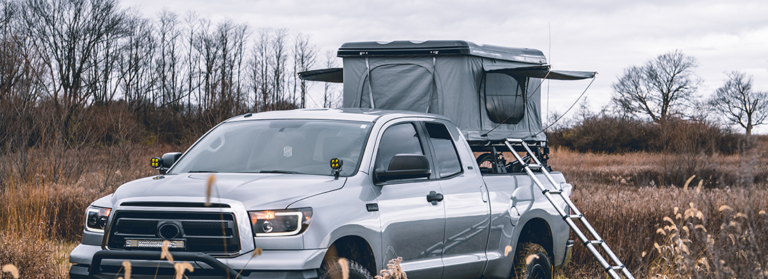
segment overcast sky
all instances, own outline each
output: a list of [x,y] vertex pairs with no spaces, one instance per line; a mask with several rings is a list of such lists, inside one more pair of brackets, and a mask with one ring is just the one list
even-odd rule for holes
[[[146,16],[152,16],[164,8],[181,14],[191,10],[217,21],[227,18],[248,23],[253,28],[287,28],[292,32],[308,33],[320,51],[335,50],[344,42],[357,41],[428,40],[465,40],[481,44],[540,49],[547,55],[554,69],[598,71],[598,76],[587,94],[591,106],[595,111],[609,102],[612,85],[627,67],[640,64],[660,54],[678,49],[698,59],[697,74],[705,81],[698,94],[708,96],[723,83],[725,71],[739,70],[754,76],[754,88],[768,92],[768,0],[746,1],[623,1],[605,0],[583,1],[503,1],[481,0],[418,1],[340,0],[329,1],[187,0],[121,0],[125,7],[134,7]],[[549,112],[564,112],[584,89],[588,81],[552,81],[551,86]],[[543,107],[546,111],[546,87],[543,87]],[[761,133],[768,133],[768,128],[762,128]]]

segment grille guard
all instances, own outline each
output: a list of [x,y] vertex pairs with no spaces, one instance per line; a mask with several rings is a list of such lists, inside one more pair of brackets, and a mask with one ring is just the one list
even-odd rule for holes
[[[150,259],[160,259],[162,251],[128,251],[106,250],[96,252],[93,256],[89,271],[89,276],[94,276],[101,272],[101,263],[103,259],[126,259],[124,260],[137,259],[143,260]],[[210,255],[200,252],[171,252],[171,254],[175,260],[188,261],[198,261],[203,262],[214,268],[216,270],[226,272],[228,278],[237,279],[242,278],[236,271]]]

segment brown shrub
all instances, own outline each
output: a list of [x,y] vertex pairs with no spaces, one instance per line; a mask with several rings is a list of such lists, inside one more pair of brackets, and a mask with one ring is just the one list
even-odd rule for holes
[[731,130],[722,128],[712,123],[704,121],[673,119],[660,123],[601,115],[584,118],[582,122],[570,127],[566,127],[553,130],[547,133],[549,144],[555,147],[562,147],[581,152],[603,152],[607,153],[646,152],[686,153],[725,154],[736,154],[739,150],[739,143],[742,137]]
[[551,154],[549,163],[554,170],[563,172],[569,182],[580,184],[585,183],[594,183],[612,185],[641,186],[668,185],[682,186],[690,176],[696,175],[696,184],[702,178],[704,187],[746,186],[768,183],[768,169],[764,167],[768,162],[768,158],[764,157],[762,148],[755,148],[743,155],[716,155],[710,156],[702,155],[636,152],[620,154],[590,153],[581,153],[562,148],[553,148]]
[[[17,231],[9,232],[0,232],[0,264],[12,264],[19,269],[20,278],[66,278],[66,273],[63,272],[63,267],[55,256],[60,253],[56,243],[33,233],[31,231],[39,228],[31,228],[22,232]],[[0,278],[11,278],[9,277],[4,277],[0,273]]]

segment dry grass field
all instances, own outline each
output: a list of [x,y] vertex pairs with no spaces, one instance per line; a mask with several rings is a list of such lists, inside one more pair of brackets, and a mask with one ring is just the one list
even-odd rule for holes
[[[636,153],[619,155],[601,154],[584,154],[554,149],[550,163],[555,170],[562,171],[575,188],[573,199],[597,230],[638,278],[768,278],[768,216],[768,189],[766,181],[766,160],[756,151],[743,156],[695,156]],[[23,154],[0,154],[0,265],[11,263],[18,267],[22,278],[65,278],[69,266],[67,256],[81,236],[84,210],[91,201],[108,194],[123,182],[157,173],[147,164],[149,157],[183,148],[168,146],[143,147],[136,144],[110,147],[67,149],[29,149]],[[577,243],[571,265],[556,272],[559,278],[601,278],[603,273],[584,248]],[[698,175],[684,188],[685,181],[693,174]]]
[[[766,161],[755,153],[748,156],[701,157],[693,158],[682,155],[667,155],[640,153],[615,155],[601,154],[582,154],[556,149],[551,156],[553,169],[562,171],[574,188],[573,200],[613,250],[637,278],[768,278],[768,216],[768,188],[765,183]],[[572,263],[557,274],[567,278],[598,278],[603,272],[585,248],[577,242]],[[687,160],[698,160],[696,171],[711,175],[702,179],[694,177],[686,187],[685,181],[679,184],[660,184],[659,180],[675,180],[678,172],[684,172]]]

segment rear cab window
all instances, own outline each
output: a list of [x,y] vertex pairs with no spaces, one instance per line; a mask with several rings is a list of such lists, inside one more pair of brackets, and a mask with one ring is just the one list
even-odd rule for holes
[[441,178],[448,177],[462,173],[462,166],[460,162],[459,156],[450,133],[444,124],[432,122],[424,122],[428,137],[434,151],[436,162],[438,172]]

